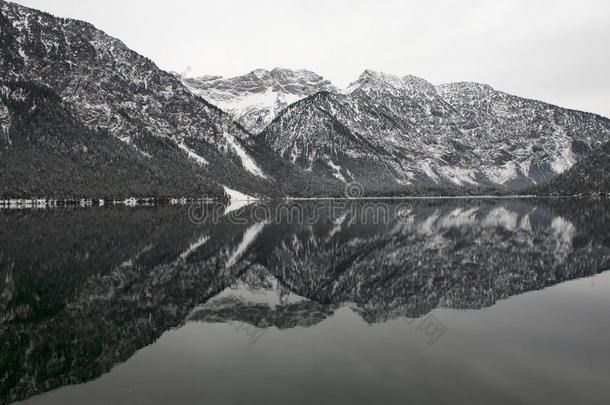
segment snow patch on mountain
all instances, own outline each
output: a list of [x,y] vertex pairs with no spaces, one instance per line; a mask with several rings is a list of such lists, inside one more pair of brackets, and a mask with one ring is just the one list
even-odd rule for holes
[[438,173],[437,180],[442,179],[448,180],[454,184],[458,186],[467,186],[477,184],[475,177],[475,171],[471,169],[468,169],[456,166],[456,167],[440,166],[435,168],[436,172]]
[[485,175],[493,182],[499,184],[504,184],[518,177],[517,169],[517,165],[513,161],[509,161],[500,167],[495,167],[489,168],[485,171]]
[[[252,111],[268,112],[274,115],[276,109],[280,109],[301,99],[301,96],[271,89],[266,89],[266,91],[259,93],[245,93],[238,95],[234,98],[216,100],[212,99],[212,103],[231,115],[235,117],[242,117]],[[205,93],[197,90],[193,90],[204,96]],[[193,85],[188,87],[193,89]]]
[[199,164],[203,166],[208,165],[209,163],[206,159],[200,156],[182,142],[178,143],[177,144],[180,149],[181,149],[186,152],[189,157],[190,158]]
[[557,149],[559,153],[556,155],[550,165],[557,174],[561,174],[574,165],[577,160],[571,149],[571,139],[567,135],[565,129],[555,124],[554,125],[557,142]]
[[223,216],[226,216],[233,212],[239,211],[241,209],[249,205],[253,204],[256,200],[230,200],[229,205],[225,207],[223,214]]
[[206,76],[198,78],[182,78],[183,83],[193,93],[204,98],[229,114],[249,131],[256,134],[260,132],[276,117],[278,113],[289,105],[322,90],[331,91],[337,91],[329,82],[319,75],[307,70],[295,70],[276,68],[270,71],[263,69],[257,69],[245,75],[229,78],[225,78],[218,76]]
[[223,186],[224,192],[228,195],[230,200],[233,201],[254,201],[258,199],[240,192],[229,188],[225,186]]
[[0,129],[2,133],[6,138],[8,144],[10,145],[11,141],[9,137],[9,133],[11,122],[11,118],[7,106],[1,103],[0,108]]
[[224,132],[223,135],[229,145],[241,159],[243,167],[248,171],[257,176],[264,178],[266,177],[262,170],[256,163],[248,154],[241,145],[237,142],[233,136],[226,132]]
[[422,163],[421,164],[421,168],[424,174],[433,180],[437,180],[440,178],[439,177],[430,166],[430,162],[426,161]]

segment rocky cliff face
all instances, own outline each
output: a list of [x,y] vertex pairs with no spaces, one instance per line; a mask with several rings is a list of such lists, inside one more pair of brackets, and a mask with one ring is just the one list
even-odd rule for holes
[[[454,83],[438,86],[440,94],[465,117],[472,126],[469,133],[475,138],[480,148],[488,152],[497,149],[493,157],[495,162],[505,168],[518,168],[529,181],[536,183],[547,181],[554,176],[563,172],[603,143],[609,138],[610,120],[594,114],[566,109],[533,100],[525,99],[495,90],[488,86],[474,83]],[[503,174],[511,174],[508,170]]]

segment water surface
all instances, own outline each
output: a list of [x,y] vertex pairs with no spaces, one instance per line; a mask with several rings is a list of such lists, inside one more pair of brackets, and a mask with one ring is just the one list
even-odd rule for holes
[[475,200],[438,200],[317,202],[220,207],[215,206],[63,209],[0,211],[0,258],[1,324],[0,403],[98,404],[369,403],[608,403],[610,375],[610,272],[610,204],[605,200],[577,199]]

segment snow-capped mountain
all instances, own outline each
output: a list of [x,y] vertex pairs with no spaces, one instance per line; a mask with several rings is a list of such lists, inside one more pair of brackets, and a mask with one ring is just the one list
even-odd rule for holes
[[278,113],[292,103],[321,91],[336,91],[329,81],[313,72],[306,70],[295,70],[276,68],[270,71],[262,69],[255,70],[245,75],[229,78],[225,78],[218,76],[207,76],[196,78],[183,78],[184,82],[193,93],[199,95],[229,114],[249,131],[253,133],[259,133],[276,117]]
[[[339,90],[314,72],[288,69],[256,70],[244,76],[225,79],[217,76],[189,79],[160,70],[154,63],[86,22],[61,18],[0,0],[0,131],[0,182],[4,196],[15,197],[38,195],[61,189],[62,195],[85,196],[77,184],[97,185],[86,190],[97,197],[127,193],[139,196],[175,197],[176,192],[217,197],[231,195],[268,196],[341,196],[347,182],[360,182],[368,194],[418,193],[418,188],[475,189],[494,187],[517,189],[543,183],[565,170],[610,139],[610,119],[513,96],[476,83],[455,83],[436,86],[416,76],[399,77],[367,70],[345,90]],[[56,110],[68,120],[40,119]],[[72,172],[81,170],[80,183],[68,180]],[[36,157],[37,172],[30,171],[34,161],[23,156]]]
[[484,186],[518,188],[546,181],[565,170],[610,138],[610,120],[593,114],[570,110],[504,93],[485,85],[473,83],[453,83],[436,87],[423,79],[412,76],[398,77],[368,70],[345,90],[337,93],[321,92],[288,107],[260,134],[261,138],[287,161],[323,176],[332,176],[346,182],[357,181],[367,185],[372,190],[387,190],[403,186],[436,186],[473,187]]
[[[136,154],[154,173],[157,161],[169,153],[177,166],[186,169],[173,175],[178,182],[185,175],[190,177],[205,176],[222,195],[222,185],[250,194],[270,193],[272,178],[251,156],[253,144],[248,134],[228,115],[187,89],[180,80],[170,73],[161,70],[151,61],[126,47],[120,40],[109,36],[89,23],[70,19],[57,18],[49,14],[0,0],[0,80],[6,83],[17,81],[42,84],[58,94],[62,102],[71,107],[77,119],[91,129],[104,130],[121,142],[124,148]],[[3,130],[7,132],[18,129],[11,127],[10,120],[3,111]],[[13,153],[10,145],[6,143],[5,154]],[[19,194],[19,188],[11,191]],[[156,194],[164,194],[160,188]]]

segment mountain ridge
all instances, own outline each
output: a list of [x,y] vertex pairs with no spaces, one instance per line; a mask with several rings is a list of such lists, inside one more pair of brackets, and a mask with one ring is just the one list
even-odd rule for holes
[[[435,87],[423,79],[412,76],[399,77],[366,70],[346,91],[331,97],[326,93],[310,96],[309,100],[319,100],[326,97],[319,107],[328,111],[350,132],[379,142],[378,146],[389,153],[381,171],[408,185],[423,184],[431,185],[484,186],[517,189],[544,182],[564,171],[610,137],[610,120],[599,115],[561,108],[550,104],[522,98],[494,90],[491,86],[469,82],[452,83]],[[329,131],[331,120],[319,120],[317,128],[313,122],[296,122],[306,111],[295,112],[293,123],[284,122],[288,112],[307,104],[295,103],[282,112],[259,136],[269,140],[272,147],[283,156],[291,146],[295,149],[287,154],[294,158],[303,152],[296,145],[286,145],[285,133],[290,137],[313,138]],[[318,159],[318,152],[309,155],[310,160]],[[310,130],[298,135],[294,132],[305,128]],[[311,161],[305,168],[312,168]]]
[[[223,185],[254,196],[273,195],[278,190],[272,173],[266,173],[260,162],[254,162],[251,156],[255,146],[248,132],[224,112],[201,97],[193,94],[173,75],[160,69],[149,59],[129,49],[119,40],[107,35],[90,24],[76,20],[60,18],[9,2],[0,1],[0,20],[3,28],[0,34],[0,80],[7,82],[16,80],[43,84],[56,92],[66,104],[71,106],[77,118],[90,129],[104,129],[153,165],[156,159],[154,143],[160,140],[192,168],[185,176],[196,178],[196,172],[203,172]],[[291,172],[263,149],[257,152],[264,162]],[[20,197],[18,179],[13,179],[12,188],[4,191],[14,197]],[[221,192],[207,197],[222,197],[227,195]],[[10,144],[4,153],[11,153]],[[155,194],[164,194],[159,188]]]
[[[226,79],[213,75],[191,80],[159,69],[151,60],[127,48],[125,44],[85,22],[61,18],[0,0],[0,50],[1,82],[17,81],[42,84],[57,93],[79,121],[92,130],[105,130],[151,166],[170,152],[188,168],[181,178],[197,178],[199,173],[221,186],[254,196],[340,196],[348,184],[356,182],[371,195],[391,195],[418,194],[423,187],[434,190],[519,190],[549,181],[610,139],[610,120],[598,115],[563,108],[494,90],[491,86],[472,82],[457,82],[437,86],[412,74],[401,77],[367,69],[347,89],[339,90],[321,76],[305,69],[258,69],[245,75]],[[6,193],[19,198],[21,178],[8,179],[5,174]],[[0,116],[3,134],[10,133],[13,118],[2,105]],[[216,106],[210,95],[230,106],[236,99],[243,104],[231,114]],[[6,142],[4,153],[11,154],[11,145]],[[227,196],[214,192],[211,197]],[[27,163],[14,161],[20,167]],[[157,188],[153,194],[164,194]]]
[[276,67],[270,71],[265,69],[256,69],[244,75],[227,78],[220,76],[205,76],[198,78],[182,78],[183,82],[193,93],[201,96],[228,113],[239,123],[250,132],[258,133],[283,109],[293,103],[320,90],[333,90],[334,88],[329,81],[311,71],[304,69],[295,70]]

